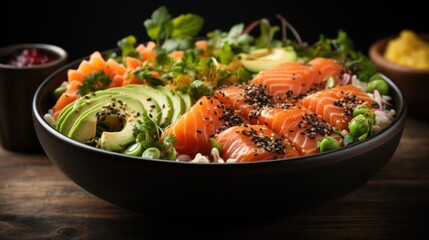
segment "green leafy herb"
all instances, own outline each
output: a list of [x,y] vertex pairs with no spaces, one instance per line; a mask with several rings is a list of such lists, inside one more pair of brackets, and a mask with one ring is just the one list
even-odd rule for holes
[[170,134],[166,136],[163,141],[164,145],[168,147],[174,147],[177,142],[177,138],[174,136],[176,135]]
[[173,28],[172,34],[172,38],[177,39],[189,39],[194,37],[198,34],[202,27],[204,23],[204,19],[201,17],[197,15],[191,14],[187,13],[189,14],[183,14],[177,17],[172,20]]
[[158,126],[154,120],[150,118],[146,111],[141,114],[143,119],[141,123],[137,125],[133,130],[133,135],[136,136],[136,142],[142,147],[143,155],[141,156],[145,157],[145,153],[148,149],[150,153],[151,152],[155,152],[160,155],[155,158],[174,160],[176,159],[176,151],[174,147],[177,141],[174,135],[171,134],[167,136],[161,141],[160,137],[162,134],[162,128]]
[[164,85],[164,83],[161,79],[154,77],[152,73],[152,69],[148,68],[144,68],[138,67],[133,73],[136,79],[147,82],[148,83],[153,86],[162,85]]
[[122,39],[117,42],[118,47],[120,47],[122,52],[122,57],[130,56],[133,57],[138,57],[139,55],[135,48],[135,45],[137,41],[135,37],[131,35]]
[[234,57],[235,55],[232,50],[230,45],[227,43],[225,43],[221,49],[220,49],[216,52],[216,56],[220,61],[223,64],[229,64]]
[[250,45],[254,38],[248,34],[244,32],[244,24],[240,23],[233,26],[231,28],[228,32],[223,32],[220,30],[216,30],[211,32],[207,34],[209,45],[213,52],[215,52],[219,49],[222,49],[225,44],[229,44],[232,50],[236,53],[248,51]]
[[256,46],[256,48],[266,48],[271,49],[272,45],[271,44],[273,41],[275,33],[279,31],[280,29],[280,27],[276,26],[271,26],[270,22],[266,19],[262,19],[260,23],[260,27],[261,35],[257,39],[255,44]]
[[162,130],[153,119],[151,119],[146,111],[145,111],[141,113],[142,115],[142,120],[141,124],[136,125],[133,130],[133,135],[136,136],[137,141],[141,143],[144,148],[147,148],[154,145],[155,140],[159,139],[162,132]]
[[356,137],[352,136],[354,135],[348,134],[345,136],[344,137],[343,141],[345,146],[347,146],[357,141]]
[[157,47],[162,46],[163,51],[170,52],[176,50],[183,50],[191,48],[193,44],[192,39],[196,36],[203,26],[204,20],[203,18],[197,15],[188,13],[189,14],[183,14],[173,19],[168,10],[165,6],[162,6],[152,13],[151,19],[147,19],[144,23],[149,37],[157,43]]
[[193,43],[191,39],[166,39],[162,46],[162,50],[163,50],[166,52],[171,52],[175,50],[185,50],[189,49],[193,47]]
[[98,90],[102,90],[107,88],[111,82],[111,81],[110,77],[105,74],[103,70],[100,70],[84,77],[84,79],[82,83],[78,88],[78,94],[81,96],[85,95],[91,92],[94,92]]
[[168,10],[165,6],[161,6],[152,13],[151,18],[152,19],[148,19],[143,23],[146,28],[148,36],[159,44],[162,38],[168,38],[172,31],[171,15],[170,15]]
[[215,138],[211,137],[210,140],[211,148],[215,148],[219,151],[219,155],[222,155],[223,149],[221,145],[217,142]]
[[183,87],[179,87],[178,90],[189,93],[192,97],[194,99],[198,99],[202,96],[213,96],[214,92],[213,91],[213,87],[206,84],[204,84],[204,82],[200,80],[195,80],[189,85],[191,86]]

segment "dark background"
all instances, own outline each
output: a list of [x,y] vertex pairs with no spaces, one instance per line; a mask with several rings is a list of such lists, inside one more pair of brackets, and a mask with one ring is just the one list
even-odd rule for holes
[[316,3],[309,1],[287,1],[253,0],[254,4],[250,3],[244,5],[232,0],[228,1],[146,1],[142,0],[134,2],[130,1],[99,2],[83,1],[30,1],[26,3],[16,0],[2,4],[0,16],[1,27],[0,36],[0,47],[12,44],[30,42],[49,43],[61,46],[69,52],[69,60],[73,60],[87,55],[96,50],[106,50],[116,47],[116,41],[130,34],[137,36],[138,41],[144,42],[148,40],[143,23],[158,6],[165,5],[174,17],[183,13],[193,13],[201,15],[206,20],[200,36],[216,28],[227,30],[233,25],[241,22],[248,24],[255,20],[263,17],[270,18],[277,22],[275,15],[278,13],[286,17],[300,33],[303,39],[310,43],[316,41],[321,33],[329,37],[335,37],[339,29],[345,30],[353,40],[357,49],[366,53],[371,43],[382,36],[398,33],[402,29],[406,28],[419,32],[429,32],[425,23],[427,19],[427,10],[423,5],[423,1],[400,1],[400,4],[354,1],[345,1],[340,5],[324,1]]

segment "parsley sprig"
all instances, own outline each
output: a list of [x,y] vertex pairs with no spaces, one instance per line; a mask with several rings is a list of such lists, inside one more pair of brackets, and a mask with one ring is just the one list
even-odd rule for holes
[[84,79],[82,83],[78,88],[78,93],[81,97],[91,92],[94,92],[98,90],[102,90],[107,88],[110,85],[111,81],[110,77],[105,74],[103,70],[100,70],[84,77]]

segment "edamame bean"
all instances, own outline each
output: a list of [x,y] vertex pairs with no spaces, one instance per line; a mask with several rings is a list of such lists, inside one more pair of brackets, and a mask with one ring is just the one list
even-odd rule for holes
[[[357,138],[359,138],[364,135],[365,135],[369,132],[370,128],[370,123],[368,119],[363,115],[359,115],[355,117],[349,122],[349,128],[350,134]],[[366,136],[362,139],[358,139],[361,140],[365,139],[367,137]]]
[[370,109],[367,106],[363,105],[357,105],[353,111],[353,117],[355,117],[359,115],[362,115],[370,120],[371,120],[372,124],[375,120],[375,113]]
[[383,81],[383,78],[381,74],[379,73],[377,73],[372,76],[371,77],[369,80],[369,82],[370,82],[374,80],[382,79]]
[[160,159],[161,155],[161,154],[160,150],[154,147],[151,147],[147,149],[143,152],[142,157],[144,157],[154,159]]
[[375,79],[377,80],[370,81],[367,85],[365,91],[369,93],[373,93],[376,88],[380,93],[382,95],[387,95],[389,91],[389,87],[386,81],[381,79]]
[[319,143],[320,152],[324,152],[338,149],[340,148],[340,144],[339,143],[335,138],[331,137],[327,136],[329,137],[324,137]]
[[59,99],[61,96],[67,89],[65,86],[61,86],[57,88],[52,92],[52,95],[54,99]]

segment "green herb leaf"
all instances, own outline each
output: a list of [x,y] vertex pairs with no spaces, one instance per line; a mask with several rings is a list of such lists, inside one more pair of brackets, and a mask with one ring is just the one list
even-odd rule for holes
[[198,34],[202,27],[204,23],[204,19],[201,17],[197,15],[191,14],[182,14],[172,20],[173,28],[172,34],[172,38],[177,39],[190,39]]
[[238,24],[237,24],[233,26],[232,26],[228,33],[227,38],[229,40],[237,38],[240,34],[241,35],[244,29],[244,24],[242,23]]
[[280,30],[280,27],[276,26],[271,26],[270,22],[266,19],[262,19],[260,23],[260,30],[261,34],[259,38],[256,41],[256,48],[266,48],[270,49],[272,47],[271,44],[273,42],[274,34]]
[[98,90],[102,90],[107,88],[111,82],[111,80],[109,76],[105,75],[104,70],[99,70],[101,71],[96,72],[84,77],[84,79],[82,83],[78,88],[78,94],[81,96],[85,95],[91,92],[94,92]]
[[210,140],[211,148],[215,148],[219,151],[219,155],[222,155],[223,149],[221,145],[217,142],[215,138],[211,137]]
[[213,94],[213,87],[206,85],[200,80],[194,80],[190,85],[189,92],[193,98],[194,99],[198,99],[203,96],[212,96]]
[[172,63],[173,59],[169,57],[167,53],[160,53],[156,56],[155,61],[156,65],[162,66],[166,65],[170,65]]
[[133,57],[138,57],[139,53],[135,50],[135,45],[137,41],[135,37],[131,35],[122,39],[117,42],[117,46],[121,48],[122,52],[122,57],[130,56]]
[[357,140],[353,135],[349,134],[345,136],[344,137],[343,142],[345,146],[346,146],[353,143],[357,141]]
[[177,143],[177,139],[174,134],[170,134],[164,138],[163,142],[166,147],[175,147],[173,146]]
[[229,64],[233,58],[234,57],[234,53],[231,48],[231,46],[227,43],[225,43],[221,49],[220,49],[216,52],[216,56],[222,64]]
[[192,39],[168,39],[163,43],[162,48],[167,52],[171,52],[175,50],[184,50],[189,49],[193,47],[193,43]]
[[166,38],[171,34],[172,30],[171,15],[170,15],[168,10],[165,6],[161,6],[156,10],[152,13],[151,18],[144,21],[144,26],[146,27],[147,33],[150,38],[158,43],[160,42],[162,38]]
[[151,85],[154,86],[160,85],[164,85],[164,82],[161,80],[157,78],[153,77],[151,70],[152,69],[146,68],[142,68],[138,67],[133,73],[136,79],[143,81],[145,81]]

